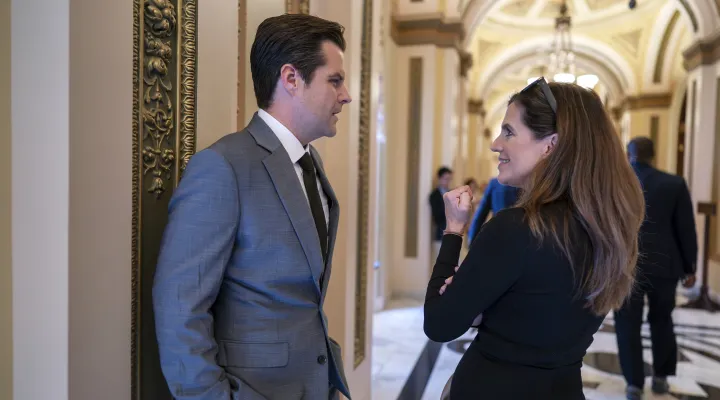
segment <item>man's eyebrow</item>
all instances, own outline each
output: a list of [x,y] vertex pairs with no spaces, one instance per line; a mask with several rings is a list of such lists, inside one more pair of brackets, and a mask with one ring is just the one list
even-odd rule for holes
[[331,79],[337,79],[344,80],[344,75],[341,73],[337,72],[332,74],[328,77]]

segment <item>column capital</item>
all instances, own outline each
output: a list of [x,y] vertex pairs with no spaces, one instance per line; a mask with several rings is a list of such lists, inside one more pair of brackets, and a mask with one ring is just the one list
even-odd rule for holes
[[476,115],[480,115],[481,117],[485,117],[486,113],[486,112],[484,108],[484,103],[482,99],[470,99],[468,100],[467,109],[469,114]]
[[419,45],[430,44],[438,47],[453,48],[461,49],[461,44],[465,37],[465,31],[462,21],[447,20],[442,13],[430,13],[432,14],[409,15],[405,16],[399,15],[393,15],[391,22],[391,36],[398,46]]
[[702,65],[710,65],[716,63],[720,58],[720,29],[707,37],[696,41],[683,51],[683,66],[687,71],[691,71]]
[[631,96],[626,96],[618,107],[613,108],[613,113],[616,113],[616,117],[618,120],[620,115],[627,110],[637,110],[659,108],[670,108],[672,101],[672,93],[648,93],[646,94],[642,94]]

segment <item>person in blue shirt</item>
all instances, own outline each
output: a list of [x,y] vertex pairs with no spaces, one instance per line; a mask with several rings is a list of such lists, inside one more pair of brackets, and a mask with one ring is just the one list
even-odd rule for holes
[[488,184],[484,193],[480,204],[474,216],[468,231],[468,246],[479,232],[481,227],[486,221],[491,210],[495,216],[500,210],[511,207],[516,203],[519,195],[519,189],[511,186],[501,184],[497,178],[493,178]]

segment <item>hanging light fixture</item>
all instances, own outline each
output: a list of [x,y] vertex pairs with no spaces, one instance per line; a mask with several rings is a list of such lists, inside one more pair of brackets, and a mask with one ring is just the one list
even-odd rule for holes
[[549,71],[554,81],[571,83],[575,81],[575,57],[572,46],[571,27],[571,18],[568,14],[568,7],[564,0],[560,7],[560,13],[555,20],[555,32],[550,59]]
[[[568,12],[568,8],[565,0],[563,0],[559,10],[559,14],[555,19],[555,32],[549,55],[549,61],[546,67],[543,67],[544,75],[552,77],[553,81],[567,83],[576,83],[581,86],[592,90],[599,83],[599,78],[593,74],[585,74],[580,76],[576,76],[575,58],[571,32],[572,22],[571,17]],[[529,77],[526,82],[529,84],[536,80],[538,77]]]

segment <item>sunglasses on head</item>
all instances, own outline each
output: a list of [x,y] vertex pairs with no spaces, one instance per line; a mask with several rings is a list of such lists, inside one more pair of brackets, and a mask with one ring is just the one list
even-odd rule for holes
[[554,114],[557,114],[557,102],[547,82],[544,77],[540,77],[521,90],[521,93],[525,92],[531,89],[537,85],[539,85],[544,95]]

